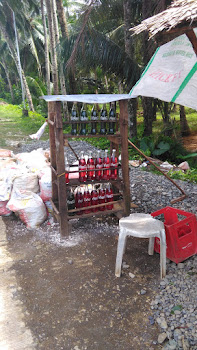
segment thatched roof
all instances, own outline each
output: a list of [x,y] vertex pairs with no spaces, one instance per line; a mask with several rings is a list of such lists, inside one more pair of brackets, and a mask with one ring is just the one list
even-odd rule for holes
[[[143,21],[140,25],[130,29],[134,34],[138,34],[144,31],[148,30],[151,38],[156,36],[156,40],[163,42],[168,41],[172,39],[178,35],[180,35],[197,26],[197,0],[174,0],[174,2],[164,11]],[[163,35],[169,37],[167,39],[161,38]]]

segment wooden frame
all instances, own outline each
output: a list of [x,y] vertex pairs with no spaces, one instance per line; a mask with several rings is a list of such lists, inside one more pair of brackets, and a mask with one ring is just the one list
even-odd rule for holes
[[[107,210],[94,213],[78,215],[77,214],[77,210],[72,210],[68,211],[67,204],[67,187],[76,185],[77,182],[66,184],[65,177],[64,145],[68,143],[68,139],[72,135],[63,135],[63,127],[61,111],[61,102],[59,101],[48,102],[48,120],[49,126],[50,148],[51,165],[52,175],[52,197],[51,201],[53,209],[54,216],[60,224],[60,231],[62,236],[68,236],[70,231],[70,221],[74,218],[80,218],[89,217],[93,215],[100,216],[114,213],[119,217],[130,215],[130,188],[128,158],[128,113],[127,108],[128,104],[128,100],[124,99],[125,100],[119,100],[120,112],[119,122],[120,124],[120,133],[112,135],[103,135],[108,138],[110,142],[110,149],[114,148],[118,151],[120,144],[121,150],[121,157],[122,179],[107,181],[120,190],[121,188],[124,198],[113,201],[113,210]],[[95,135],[95,137],[104,137],[101,135]],[[120,195],[114,194],[114,199]],[[73,212],[77,215],[72,216],[68,214],[73,214]],[[89,208],[93,208],[96,206],[92,206]]]

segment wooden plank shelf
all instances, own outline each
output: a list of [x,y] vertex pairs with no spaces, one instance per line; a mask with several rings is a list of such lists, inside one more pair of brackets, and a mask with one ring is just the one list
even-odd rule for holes
[[[103,203],[96,206],[91,206],[78,209],[70,210],[68,212],[68,220],[78,219],[82,218],[86,218],[94,216],[100,216],[114,214],[118,212],[122,212],[123,214],[124,208],[122,200],[120,201],[115,201],[107,203]],[[110,205],[113,204],[113,209],[94,212],[79,214],[77,214],[77,212],[82,211],[89,210],[87,209],[97,208],[109,205]],[[71,216],[70,213],[76,213],[76,215]]]
[[[90,134],[84,135],[73,135],[70,133],[64,133],[63,129],[63,125],[67,125],[75,124],[75,122],[62,122],[62,110],[60,100],[48,101],[48,117],[49,125],[50,147],[51,166],[52,178],[52,199],[51,201],[54,215],[60,224],[61,236],[67,236],[70,232],[70,226],[69,222],[75,219],[87,218],[89,217],[116,214],[119,218],[130,213],[130,185],[129,178],[128,155],[128,115],[127,106],[128,100],[124,98],[119,101],[120,112],[119,117],[115,122],[115,134],[107,134],[103,135],[99,134],[94,135]],[[101,138],[104,137],[110,141],[110,154],[115,148],[117,158],[121,151],[121,166],[118,166],[118,176],[117,180],[112,179],[106,180],[94,180],[81,183],[78,178],[74,179],[69,179],[69,183],[66,185],[65,172],[64,146],[69,146],[74,154],[74,151],[69,143],[69,139],[78,139]],[[84,208],[68,210],[67,203],[67,193],[68,189],[86,185],[106,184],[110,183],[113,189],[113,194],[114,198],[113,202],[103,203]],[[109,210],[107,208],[103,211],[98,208],[103,206],[107,207],[107,205],[113,205],[113,209]],[[86,210],[96,208],[99,209],[96,212],[85,213]],[[79,173],[78,169],[73,171],[71,165],[69,173]],[[92,121],[88,120],[86,125],[90,128]],[[84,124],[80,121],[76,121],[77,125]],[[97,125],[101,122],[99,120],[95,122]],[[109,120],[105,122],[107,126],[110,122]],[[79,156],[75,154],[77,160]],[[111,170],[115,168],[114,167],[110,167]],[[84,212],[79,214],[79,211]],[[121,170],[120,175],[119,170]]]

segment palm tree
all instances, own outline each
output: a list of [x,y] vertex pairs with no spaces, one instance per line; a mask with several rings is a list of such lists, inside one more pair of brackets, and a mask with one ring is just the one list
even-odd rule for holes
[[16,12],[16,23],[17,27],[24,30],[25,17],[24,15],[30,7],[30,5],[34,7],[34,11],[36,7],[36,0],[32,0],[28,2],[24,1],[21,1],[21,5],[20,10],[18,6],[13,0],[9,1],[3,0],[0,7],[0,30],[4,39],[7,43],[10,53],[16,65],[19,75],[21,75],[22,87],[24,87],[29,105],[30,109],[34,110],[33,102],[32,101],[31,94],[29,89],[24,71],[21,66],[20,61],[20,56],[17,51],[17,47],[14,42],[13,38],[16,38],[16,32],[17,34],[15,23],[15,10]]

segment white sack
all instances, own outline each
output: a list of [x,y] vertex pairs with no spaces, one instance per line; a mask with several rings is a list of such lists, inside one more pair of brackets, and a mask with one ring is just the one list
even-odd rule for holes
[[45,206],[42,200],[38,195],[34,193],[29,191],[24,193],[22,193],[18,191],[13,191],[15,192],[12,192],[11,198],[8,203],[7,206],[10,210],[17,213],[22,221],[25,223],[28,229],[35,229],[46,220],[47,216],[47,214]]
[[21,153],[16,155],[19,165],[21,165],[25,166],[31,171],[36,173],[40,173],[40,171],[44,168],[49,166],[49,164],[46,157],[45,156],[45,151],[42,149],[37,149],[39,150],[35,150],[29,153]]
[[52,186],[51,173],[51,169],[49,168],[47,169],[46,169],[44,174],[39,181],[40,189],[40,196],[44,202],[45,202],[50,200],[52,196]]
[[13,191],[20,191],[22,192],[31,191],[35,193],[39,192],[39,188],[38,177],[35,173],[30,173],[26,172],[22,174],[18,174],[15,178],[13,182]]
[[7,205],[8,201],[0,201],[0,216],[7,216],[11,215],[12,212],[7,208]]
[[[140,96],[154,97],[164,101],[177,103],[197,110],[197,98],[196,100],[197,92],[197,59],[195,53],[189,40],[185,34],[180,36],[158,48],[146,67],[140,79],[133,88],[130,93],[130,97]],[[196,35],[197,33],[197,29],[194,29]]]

